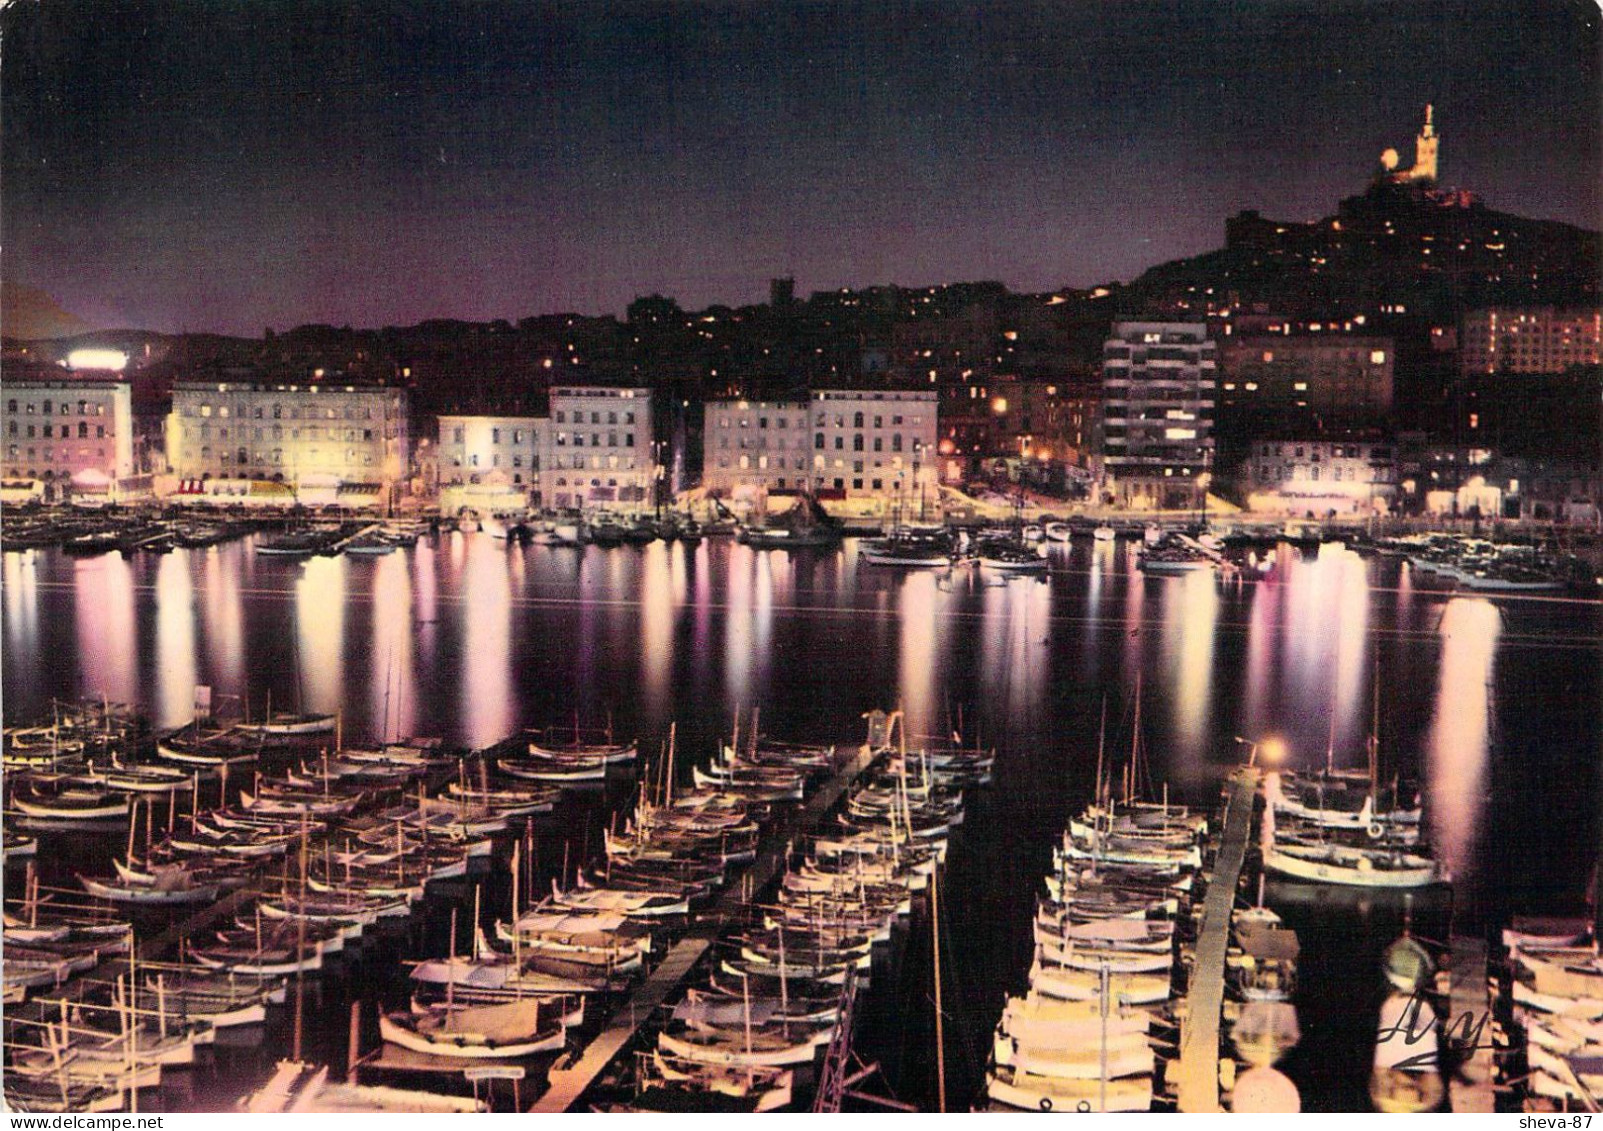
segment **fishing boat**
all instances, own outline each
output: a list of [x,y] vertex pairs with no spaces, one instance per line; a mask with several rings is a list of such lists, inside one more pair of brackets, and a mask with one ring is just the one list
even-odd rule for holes
[[761,524],[738,523],[736,531],[736,540],[757,549],[825,548],[838,546],[842,539],[842,523],[826,512],[812,495],[804,493],[798,497],[793,507]]
[[423,1013],[389,1012],[380,1014],[380,1032],[385,1041],[416,1052],[453,1059],[513,1059],[564,1048],[567,1028],[559,1020],[547,1021],[542,1017],[540,999],[530,998],[491,1005],[471,1005]]
[[951,567],[959,549],[954,538],[944,530],[918,530],[905,528],[896,530],[884,539],[866,540],[859,546],[859,559],[871,565],[911,569]]
[[1169,533],[1158,542],[1145,545],[1138,555],[1138,567],[1146,573],[1162,575],[1181,574],[1218,568],[1225,563],[1217,552],[1209,550],[1193,540],[1177,533]]
[[976,557],[982,568],[1007,573],[1045,573],[1049,564],[1039,543],[1034,543],[1017,536],[998,536],[980,539],[976,551]]
[[[643,1059],[639,1082],[642,1106],[635,1110],[706,1110],[709,1097],[720,1097],[741,1102],[737,1110],[759,1113],[779,1110],[792,1103],[794,1074],[792,1069],[752,1066],[731,1068],[678,1058],[659,1050]],[[667,1091],[684,1095],[687,1102],[682,1106],[669,1107],[653,1106],[653,1093]]]
[[260,757],[261,737],[242,729],[228,728],[207,730],[191,725],[157,738],[156,750],[158,757],[171,762],[214,770],[226,766],[241,765],[256,761]]
[[1279,841],[1264,851],[1264,866],[1267,871],[1292,879],[1349,886],[1380,888],[1417,888],[1440,882],[1443,878],[1435,862],[1428,858],[1400,852],[1381,852],[1348,848],[1340,845],[1314,845],[1292,844]]
[[73,783],[123,792],[146,793],[187,793],[195,788],[195,773],[175,768],[156,765],[136,766],[126,765],[114,756],[110,766],[97,768],[94,759],[88,762],[85,771],[70,778]]
[[22,794],[12,798],[12,805],[27,818],[33,827],[43,827],[36,822],[46,822],[55,827],[72,827],[85,824],[98,824],[126,819],[130,813],[129,800],[126,796],[110,793],[98,788],[87,789],[68,787],[53,795]]
[[222,888],[221,882],[182,865],[159,866],[142,873],[130,870],[118,863],[119,873],[116,879],[99,879],[78,875],[79,882],[90,895],[118,903],[154,905],[174,905],[214,902]]
[[308,714],[279,712],[259,722],[248,724],[241,724],[241,728],[262,738],[271,739],[298,738],[331,733],[337,728],[337,715],[312,713]]
[[550,730],[536,734],[528,743],[528,753],[532,756],[619,765],[635,761],[638,757],[638,742],[613,743],[609,730],[603,742],[587,741],[576,726],[571,740],[562,742],[558,732]]
[[306,530],[259,537],[255,544],[255,553],[265,556],[293,558],[310,557],[325,550],[337,535],[327,530]]

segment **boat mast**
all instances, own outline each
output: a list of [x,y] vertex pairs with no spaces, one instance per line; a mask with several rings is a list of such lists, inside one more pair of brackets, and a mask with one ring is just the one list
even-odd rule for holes
[[1372,695],[1372,723],[1367,752],[1368,760],[1369,794],[1372,812],[1377,803],[1378,781],[1378,758],[1379,740],[1378,736],[1380,716],[1379,708],[1380,698],[1380,675],[1377,657]]
[[1333,680],[1333,685],[1330,709],[1330,717],[1328,730],[1325,772],[1327,778],[1333,775],[1334,769],[1334,745],[1336,726],[1338,687],[1339,680]]
[[1104,762],[1106,727],[1106,715],[1107,699],[1105,693],[1101,700],[1094,798],[1094,803],[1099,807],[1105,806],[1104,769]]
[[937,1083],[938,1090],[938,1112],[945,1114],[947,1110],[942,983],[939,906],[940,866],[937,860],[929,887],[930,895],[932,927],[935,1023],[936,1033]]
[[1126,773],[1126,783],[1124,793],[1124,802],[1128,805],[1131,801],[1136,788],[1137,768],[1139,757],[1142,676],[1138,669],[1135,688],[1131,754]]

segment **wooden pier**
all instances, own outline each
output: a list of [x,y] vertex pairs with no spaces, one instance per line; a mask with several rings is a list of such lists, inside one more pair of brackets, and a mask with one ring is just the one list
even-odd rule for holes
[[1452,1112],[1491,1113],[1495,1110],[1492,1051],[1489,1045],[1491,1028],[1484,1022],[1490,1017],[1491,1005],[1487,972],[1487,945],[1483,938],[1455,934],[1451,940],[1450,1007],[1447,1022],[1449,1035],[1463,1044],[1474,1038],[1474,1048],[1465,1050],[1464,1059],[1450,1081],[1450,1102]]
[[529,1109],[531,1113],[560,1113],[572,1109],[596,1080],[632,1043],[643,1025],[653,1017],[752,898],[782,873],[794,838],[815,828],[836,805],[855,780],[882,752],[863,745],[803,807],[771,831],[764,850],[740,877],[732,877],[723,895],[668,952],[661,964],[643,981],[627,1002],[620,1006],[602,1032],[567,1067],[552,1067],[547,1091]]
[[1258,771],[1245,766],[1232,774],[1227,787],[1227,802],[1212,877],[1207,888],[1189,985],[1187,1014],[1182,1029],[1178,1067],[1178,1110],[1187,1113],[1219,1112],[1220,1030],[1226,968],[1226,955],[1239,882],[1252,830]]

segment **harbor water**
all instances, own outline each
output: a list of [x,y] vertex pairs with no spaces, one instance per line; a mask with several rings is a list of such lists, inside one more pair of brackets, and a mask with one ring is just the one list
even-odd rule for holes
[[[860,743],[865,711],[902,706],[913,734],[950,734],[999,749],[994,784],[974,794],[942,887],[941,932],[949,1106],[965,1107],[983,1093],[985,1055],[1005,994],[1022,991],[1031,958],[1030,918],[1055,837],[1090,797],[1104,712],[1107,758],[1125,757],[1138,740],[1151,770],[1151,794],[1208,806],[1254,740],[1283,738],[1291,767],[1362,766],[1377,702],[1381,775],[1421,797],[1435,854],[1453,874],[1452,893],[1406,909],[1398,898],[1265,893],[1302,937],[1302,1045],[1285,1064],[1310,1110],[1365,1110],[1368,1048],[1380,999],[1379,955],[1409,916],[1422,936],[1487,932],[1511,916],[1581,908],[1598,854],[1600,737],[1603,733],[1603,604],[1559,597],[1484,598],[1431,587],[1396,559],[1362,556],[1339,545],[1260,551],[1233,575],[1143,576],[1127,542],[1054,544],[1047,577],[1002,579],[980,568],[904,572],[861,564],[854,539],[836,552],[755,551],[726,539],[609,549],[529,546],[454,531],[380,558],[256,556],[251,539],[171,554],[73,558],[52,550],[3,555],[3,697],[8,724],[48,718],[51,700],[91,697],[144,705],[158,727],[188,722],[199,684],[222,714],[337,710],[347,743],[430,735],[462,748],[485,748],[525,727],[606,725],[654,754],[675,724],[681,764],[707,759],[740,713],[777,739]],[[930,920],[917,917],[860,1010],[859,1053],[883,1065],[882,1091],[927,1108],[935,1103]],[[404,952],[443,952],[450,906],[472,905],[461,884],[430,896],[442,912],[362,957],[345,979],[318,979],[303,1015],[307,1053],[343,1063],[349,1000],[405,1001]],[[541,835],[545,872],[598,851],[600,827],[627,793],[568,803]],[[227,1107],[249,1081],[219,1070],[164,1098],[171,1108]],[[217,1051],[218,1058],[265,1077],[291,1039],[276,1015],[254,1049]],[[120,850],[120,833],[103,846],[72,846],[88,856]],[[1140,682],[1140,738],[1131,723]]]

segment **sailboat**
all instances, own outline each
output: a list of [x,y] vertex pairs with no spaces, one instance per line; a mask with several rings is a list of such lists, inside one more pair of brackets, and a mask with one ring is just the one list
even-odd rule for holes
[[[1372,725],[1363,780],[1333,769],[1333,756],[1327,748],[1327,770],[1318,793],[1318,806],[1287,799],[1280,774],[1267,773],[1264,784],[1266,833],[1263,860],[1265,871],[1296,880],[1353,887],[1407,889],[1430,885],[1444,879],[1437,863],[1417,847],[1419,818],[1418,809],[1397,812],[1379,808],[1379,678],[1376,674]],[[1367,787],[1360,808],[1327,806],[1323,783],[1329,783],[1332,794],[1341,788],[1349,792],[1358,779]]]

